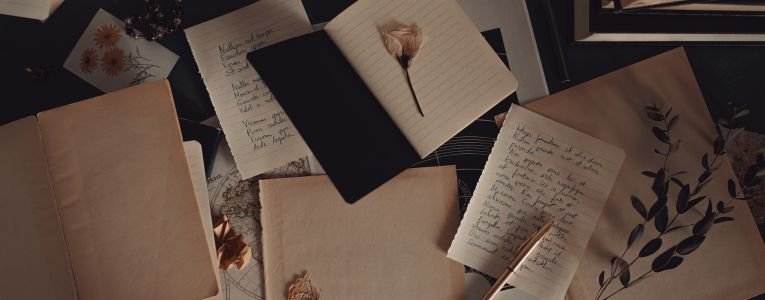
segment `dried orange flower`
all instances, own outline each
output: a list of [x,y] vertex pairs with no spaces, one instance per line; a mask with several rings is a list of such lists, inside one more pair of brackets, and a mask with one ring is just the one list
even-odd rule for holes
[[107,48],[115,46],[119,42],[121,38],[120,29],[115,25],[111,23],[106,24],[98,28],[95,34],[94,40],[96,44],[100,48]]
[[308,272],[306,272],[301,276],[297,277],[289,287],[288,290],[288,300],[321,300],[321,291],[317,287],[313,285]]
[[383,39],[383,43],[388,52],[397,59],[399,63],[405,72],[407,82],[419,113],[424,116],[422,109],[413,87],[409,73],[409,69],[414,59],[419,53],[424,44],[425,38],[420,27],[416,23],[409,26],[400,26],[389,31],[385,31],[381,33]]
[[81,55],[80,62],[81,71],[84,73],[89,74],[93,72],[99,63],[97,62],[98,58],[97,54],[95,49],[90,48],[86,48]]
[[220,269],[224,270],[228,270],[232,265],[236,265],[237,268],[241,270],[248,264],[252,256],[250,247],[245,243],[243,235],[235,233],[231,227],[228,220],[223,214],[219,216],[215,216],[213,221],[214,229],[215,241]]
[[102,68],[105,73],[111,76],[116,76],[124,70],[125,66],[125,62],[124,53],[121,49],[117,48],[113,48],[106,51],[103,55],[101,59]]

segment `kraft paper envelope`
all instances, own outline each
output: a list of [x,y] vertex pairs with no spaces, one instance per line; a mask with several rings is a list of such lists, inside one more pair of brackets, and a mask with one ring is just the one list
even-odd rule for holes
[[454,166],[409,169],[369,195],[365,200],[352,205],[346,203],[326,176],[263,180],[260,183],[261,194],[266,296],[269,300],[286,299],[287,289],[294,278],[307,270],[314,285],[321,290],[322,299],[382,299],[423,299],[444,300],[465,298],[463,266],[447,258],[446,253],[459,221],[456,171]]
[[0,249],[0,267],[6,276],[0,282],[3,298],[23,299],[203,299],[217,294],[217,285],[191,180],[169,86],[165,80],[134,87],[55,109],[0,127],[0,159],[3,196],[0,200],[0,233],[9,242]]
[[[659,170],[664,159],[653,152],[654,148],[664,149],[650,131],[655,122],[647,118],[644,107],[653,103],[673,108],[673,112],[680,115],[679,122],[672,131],[672,138],[683,139],[679,151],[671,156],[668,168],[675,171],[689,171],[681,179],[695,186],[696,178],[702,173],[701,158],[705,152],[713,156],[712,142],[716,135],[714,125],[683,49],[675,49],[525,106],[536,112],[624,149],[626,153],[626,160],[590,241],[568,292],[568,300],[593,300],[599,288],[598,277],[602,270],[609,270],[611,256],[618,256],[625,250],[628,233],[643,220],[631,205],[630,196],[637,195],[649,208],[655,199],[650,188],[652,179],[640,174],[646,170]],[[735,210],[731,213],[735,221],[715,225],[699,249],[687,256],[678,268],[654,274],[638,284],[619,293],[614,299],[747,299],[765,291],[765,250],[747,203],[735,200]],[[729,161],[725,157],[714,181],[703,191],[715,201],[729,199],[726,186],[727,178],[734,177]],[[652,221],[646,227],[645,234],[627,254],[630,261],[644,244],[657,235]],[[689,235],[690,228],[666,234],[660,253]],[[698,212],[679,218],[675,225],[694,224],[706,207],[706,200],[695,208]],[[650,269],[652,258],[640,260],[631,270],[633,280]],[[678,191],[673,183],[670,192],[670,218],[676,213],[674,207]],[[616,280],[606,294],[613,292],[622,285]]]

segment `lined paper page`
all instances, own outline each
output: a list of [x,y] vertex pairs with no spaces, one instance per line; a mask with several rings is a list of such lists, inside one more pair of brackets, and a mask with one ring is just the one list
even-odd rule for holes
[[624,152],[620,149],[536,114],[515,104],[509,112],[457,233],[448,252],[449,257],[495,277],[501,274],[518,248],[545,220],[540,211],[555,218],[556,224],[511,276],[509,282],[520,289],[544,299],[562,299],[568,287],[624,160]]
[[246,53],[290,38],[311,32],[312,28],[300,0],[262,0],[241,9],[188,29],[185,32],[202,77],[240,172],[245,179],[267,172],[310,153],[308,148],[279,104],[246,59]]
[[[342,13],[325,27],[329,35],[422,158],[426,156],[492,107],[515,91],[518,83],[490,47],[456,2],[451,0],[361,0]],[[396,23],[409,25],[415,23],[421,27],[426,38],[424,46],[409,68],[413,84],[425,116],[419,114],[405,78],[405,74],[395,58],[388,53],[382,42],[380,30],[394,28]]]
[[0,14],[15,16],[34,19],[43,20],[47,19],[51,11],[51,0],[0,0]]

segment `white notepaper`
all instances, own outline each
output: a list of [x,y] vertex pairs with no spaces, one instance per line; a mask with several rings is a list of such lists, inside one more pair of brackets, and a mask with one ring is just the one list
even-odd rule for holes
[[497,277],[502,273],[520,244],[543,224],[545,219],[538,211],[551,215],[556,221],[554,227],[540,242],[509,278],[509,283],[526,292],[544,299],[562,299],[568,287],[624,160],[624,152],[618,148],[536,114],[515,104],[509,112],[457,233],[448,252],[449,257],[490,275]]
[[311,32],[312,28],[300,0],[262,0],[238,10],[188,29],[185,32],[202,77],[228,141],[239,171],[245,179],[267,172],[310,153],[308,148],[281,107],[246,58],[247,53],[290,38]]
[[[330,37],[421,157],[425,157],[517,89],[517,81],[455,1],[449,0],[376,0],[357,2],[324,27]],[[414,88],[424,113],[424,117],[417,111],[414,98],[407,85],[403,70],[397,61],[384,47],[380,32],[402,24],[409,25],[414,23],[420,26],[426,38],[424,45],[409,69]]]

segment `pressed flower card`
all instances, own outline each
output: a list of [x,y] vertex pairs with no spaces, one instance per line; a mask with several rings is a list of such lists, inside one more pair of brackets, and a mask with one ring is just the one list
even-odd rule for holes
[[104,92],[108,92],[143,83],[166,78],[169,74],[178,60],[178,56],[158,43],[130,37],[124,33],[124,23],[107,12],[101,9],[96,14],[80,38],[64,64],[65,68]]

